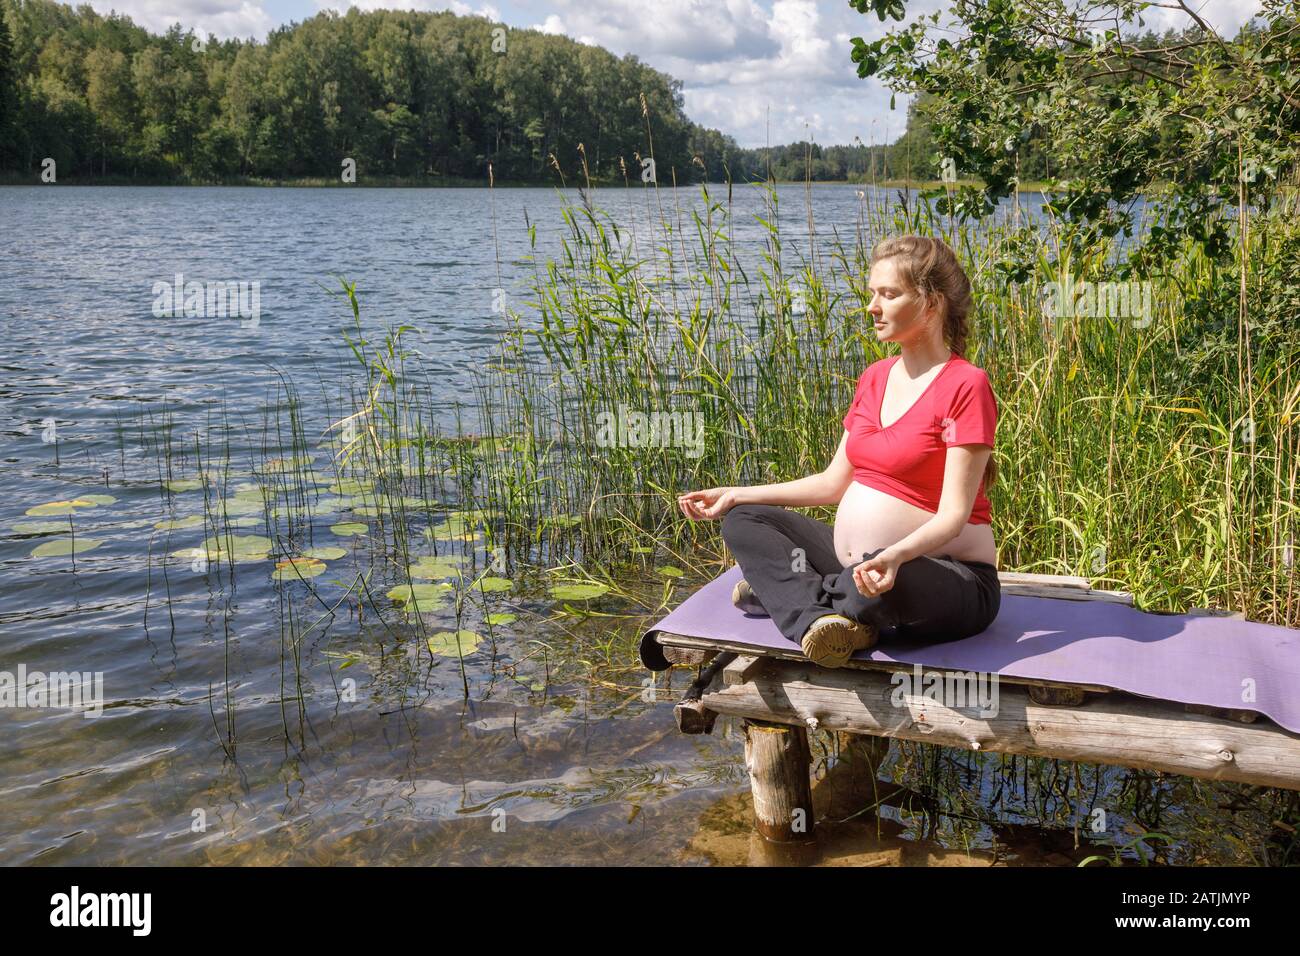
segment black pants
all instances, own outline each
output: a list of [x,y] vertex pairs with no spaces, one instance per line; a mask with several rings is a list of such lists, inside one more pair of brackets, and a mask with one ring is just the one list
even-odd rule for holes
[[875,624],[886,638],[890,627],[898,639],[934,643],[961,639],[984,631],[998,615],[1001,593],[997,570],[991,563],[921,556],[900,564],[892,589],[878,596],[862,596],[853,580],[853,567],[884,549],[866,552],[849,567],[843,567],[834,549],[833,529],[827,524],[780,506],[736,505],[723,518],[721,533],[757,598],[784,636],[798,645],[811,622],[831,612],[862,622]]

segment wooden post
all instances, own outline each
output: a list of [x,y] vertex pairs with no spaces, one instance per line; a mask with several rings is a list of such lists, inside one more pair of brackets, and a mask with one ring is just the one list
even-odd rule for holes
[[809,862],[816,857],[816,848],[810,778],[811,757],[805,729],[801,727],[746,719],[744,723],[745,762],[750,777],[757,832],[764,839],[754,847],[761,862],[789,864],[795,858]]

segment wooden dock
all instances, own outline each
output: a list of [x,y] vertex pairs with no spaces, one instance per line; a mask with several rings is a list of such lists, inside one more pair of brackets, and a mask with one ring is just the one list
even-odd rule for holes
[[[756,655],[753,648],[662,632],[656,636],[672,664],[701,667],[700,675],[674,709],[682,733],[711,733],[718,714],[742,718],[757,830],[767,841],[782,845],[814,842],[807,729],[840,732],[850,752],[867,755],[873,768],[886,738],[892,737],[954,747],[1165,771],[1201,778],[1300,789],[1300,737],[1250,710],[1227,710],[1136,696],[1095,685],[1042,682],[998,675],[998,706],[995,716],[983,716],[976,702],[951,708],[912,687],[907,693],[892,676],[910,666],[890,662],[852,661],[844,668],[830,669],[811,664],[796,647]],[[1085,601],[1100,600],[1134,605],[1130,593],[1092,589],[1084,578],[1002,572],[1002,593]],[[1221,611],[1201,610],[1186,613],[1236,616]],[[947,673],[938,668],[925,668],[925,675]]]

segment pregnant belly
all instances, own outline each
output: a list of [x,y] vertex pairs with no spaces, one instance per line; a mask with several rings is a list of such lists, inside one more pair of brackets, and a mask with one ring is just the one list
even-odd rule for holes
[[[932,513],[888,494],[854,481],[849,486],[838,505],[834,528],[834,546],[842,565],[846,567],[861,561],[863,553],[891,546],[909,535],[932,517]],[[991,525],[968,522],[957,537],[944,543],[928,553],[936,557],[950,555],[958,560],[987,562],[996,565],[997,553]]]

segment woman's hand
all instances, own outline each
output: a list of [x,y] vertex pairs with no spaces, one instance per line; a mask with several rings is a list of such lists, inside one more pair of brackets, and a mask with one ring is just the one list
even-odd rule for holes
[[854,570],[854,578],[855,584],[860,593],[868,597],[878,596],[890,590],[895,583],[898,567],[902,563],[898,556],[886,549],[875,556],[857,565]]
[[733,507],[739,503],[736,494],[739,488],[728,486],[690,492],[678,496],[679,506],[685,516],[692,520],[710,520],[722,517]]

